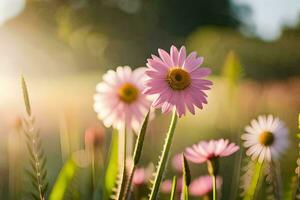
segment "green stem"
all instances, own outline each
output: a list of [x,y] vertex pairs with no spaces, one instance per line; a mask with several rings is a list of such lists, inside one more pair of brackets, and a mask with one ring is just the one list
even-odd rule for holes
[[122,178],[120,188],[118,199],[120,200],[124,198],[124,193],[126,189],[127,172],[126,171],[126,157],[127,152],[126,141],[127,141],[126,136],[127,132],[126,134],[126,127],[125,130],[122,134],[123,134],[123,141],[122,139],[123,145],[123,162],[122,171],[123,175],[122,173]]
[[[119,151],[123,157],[119,157],[119,162],[124,162],[120,166],[121,179],[119,184],[118,187],[116,197],[112,198],[118,200],[123,200],[125,199],[125,195],[127,179],[126,162],[126,129],[125,127],[125,131],[121,133],[120,137],[121,136],[123,136],[119,141],[119,148],[122,148],[123,151]],[[122,143],[122,147],[121,145]]]
[[159,190],[160,186],[163,176],[166,166],[169,155],[169,153],[171,146],[177,122],[178,117],[177,116],[176,111],[174,108],[170,125],[166,138],[163,150],[160,159],[153,184],[150,195],[149,200],[156,200]]
[[217,189],[216,176],[214,175],[212,175],[213,190],[213,200],[217,200]]

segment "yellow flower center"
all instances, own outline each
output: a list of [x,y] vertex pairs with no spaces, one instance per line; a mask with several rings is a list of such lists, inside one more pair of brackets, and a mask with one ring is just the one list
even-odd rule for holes
[[118,90],[118,95],[120,99],[124,102],[129,104],[133,102],[138,98],[139,92],[138,88],[132,84],[130,83],[126,83],[122,85]]
[[168,83],[172,89],[177,90],[183,90],[189,86],[191,82],[190,76],[188,72],[181,68],[177,67],[174,67],[169,70],[169,71],[166,78]]
[[264,145],[265,146],[269,146],[273,144],[275,138],[274,137],[273,133],[268,131],[266,131],[262,132],[259,136],[259,140],[260,144]]

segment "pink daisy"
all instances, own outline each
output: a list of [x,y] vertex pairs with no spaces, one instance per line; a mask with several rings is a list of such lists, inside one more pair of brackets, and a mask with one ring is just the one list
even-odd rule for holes
[[201,109],[203,108],[203,104],[207,103],[206,97],[207,97],[203,90],[209,90],[212,83],[211,81],[203,79],[211,73],[211,70],[207,68],[202,68],[198,67],[203,63],[203,57],[197,57],[196,52],[192,52],[190,55],[186,56],[186,50],[183,45],[179,50],[173,45],[170,50],[170,54],[161,49],[158,49],[159,57],[152,55],[152,58],[148,59],[147,65],[149,68],[145,71],[148,78],[145,84],[147,86],[143,93],[150,95],[157,95],[152,105],[156,108],[162,108],[162,112],[165,113],[169,112],[175,107],[179,117],[185,115],[186,111],[186,107],[193,114],[195,114],[195,106]]
[[132,129],[136,132],[138,132],[142,122],[143,122],[144,118],[148,111],[151,104],[146,95],[141,92],[145,89],[143,84],[145,76],[144,77],[145,68],[139,68],[133,71],[131,69],[128,65],[123,67],[117,67],[116,71],[110,70],[105,74],[103,76],[103,81],[98,84],[96,88],[97,92],[94,97],[95,102],[94,105],[94,110],[97,112],[99,119],[103,120],[104,125],[108,127],[112,126],[120,130],[128,129]]
[[219,157],[225,157],[230,155],[234,153],[239,150],[239,147],[234,143],[229,143],[229,140],[219,139],[221,140],[211,140],[207,142],[206,141],[202,141],[197,144],[195,144],[191,147],[186,149],[185,154],[186,158],[192,162],[197,163],[201,163],[212,160]]
[[[189,187],[189,194],[191,194],[193,196],[198,197],[203,196],[210,193],[213,189],[213,185],[212,181],[211,176],[207,175],[205,176],[201,176],[196,179],[192,181]],[[217,189],[220,189],[222,184],[222,178],[219,176],[217,176],[216,181],[217,185]]]

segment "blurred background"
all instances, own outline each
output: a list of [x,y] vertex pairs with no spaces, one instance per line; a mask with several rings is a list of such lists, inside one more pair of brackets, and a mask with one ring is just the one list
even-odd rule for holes
[[[11,172],[17,166],[22,169],[23,160],[14,159],[25,138],[19,133],[20,118],[25,115],[19,74],[23,73],[27,81],[34,115],[41,133],[48,160],[47,166],[49,180],[51,188],[61,167],[70,154],[84,147],[84,132],[88,127],[101,124],[97,119],[92,107],[96,83],[101,82],[102,74],[108,69],[114,69],[118,66],[129,65],[134,68],[144,66],[147,58],[152,54],[157,54],[157,48],[169,49],[172,44],[178,47],[185,45],[189,51],[196,51],[205,58],[204,66],[212,69],[213,73],[210,79],[214,80],[214,86],[209,94],[208,105],[194,116],[189,115],[180,119],[173,147],[172,155],[182,151],[185,147],[204,139],[227,137],[238,144],[244,128],[252,118],[259,114],[270,113],[280,117],[289,126],[291,143],[288,151],[282,159],[282,170],[284,174],[284,188],[288,190],[290,180],[296,167],[297,150],[297,119],[300,107],[300,0],[116,0],[0,0],[0,189],[0,199],[13,199],[9,191],[14,191],[10,180],[15,176],[23,176]],[[153,120],[149,135],[149,142],[144,150],[143,163],[156,162],[161,149],[170,116],[160,116],[159,111],[157,119]],[[239,192],[236,185],[232,183],[232,175],[237,172],[236,168],[240,158],[239,154],[224,160],[221,173],[224,177],[223,199],[232,199]],[[191,166],[194,175],[205,174],[205,167]],[[67,134],[68,143],[62,139],[63,132]],[[109,141],[111,131],[107,129],[106,133]],[[171,177],[172,169],[167,172],[167,177]]]

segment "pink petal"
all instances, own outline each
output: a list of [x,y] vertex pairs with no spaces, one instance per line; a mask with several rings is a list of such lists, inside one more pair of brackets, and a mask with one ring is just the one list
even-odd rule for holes
[[190,74],[192,79],[196,79],[205,77],[211,74],[211,69],[207,68],[199,68],[201,67],[197,68],[192,72]]
[[195,110],[192,100],[191,102],[191,97],[190,99],[189,95],[186,94],[184,98],[185,102],[186,105],[189,110],[192,114],[195,114]]
[[168,68],[168,66],[162,61],[157,57],[156,58],[158,59],[147,59],[147,64],[146,64],[148,67],[157,71],[160,71],[165,70],[165,72]]
[[158,52],[163,61],[169,66],[173,66],[173,63],[170,56],[166,51],[162,49],[158,49]]
[[186,58],[186,50],[184,46],[182,46],[179,52],[178,65],[179,66],[183,66],[183,64]]
[[178,116],[180,117],[185,115],[185,106],[183,97],[183,93],[181,92],[176,92],[177,94],[177,98],[175,95],[174,97],[176,100],[175,104],[176,106]]
[[148,76],[152,78],[159,79],[164,79],[165,80],[166,79],[166,75],[163,73],[157,71],[151,70],[146,70],[144,73]]
[[196,54],[197,56],[196,52],[192,52],[187,58],[184,63],[183,66],[183,68],[187,70],[188,72],[192,72],[198,68],[203,62],[203,57],[198,57],[197,59]]
[[173,45],[172,44],[170,51],[171,58],[172,60],[173,66],[178,66],[178,60],[179,56],[178,53],[178,49]]

